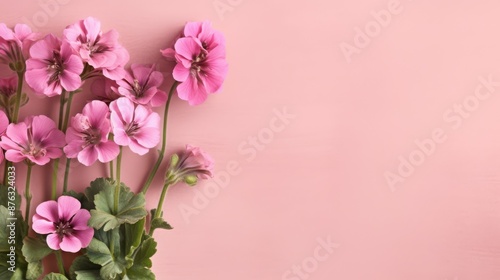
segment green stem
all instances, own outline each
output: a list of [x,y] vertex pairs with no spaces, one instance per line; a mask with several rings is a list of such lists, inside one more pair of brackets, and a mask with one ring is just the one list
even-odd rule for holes
[[144,185],[142,191],[145,194],[149,188],[161,164],[163,160],[166,148],[167,123],[168,114],[171,100],[176,88],[179,83],[175,81],[170,89],[167,101],[164,112],[163,121],[163,126],[162,145],[158,158],[154,166],[149,174],[145,184]]
[[18,75],[18,82],[16,94],[15,98],[15,105],[13,114],[12,119],[12,123],[17,123],[20,107],[21,99],[22,95],[22,91],[24,79],[25,70],[22,71],[17,73]]
[[7,162],[7,160],[4,166],[4,171],[3,184],[6,185],[8,184],[8,176],[7,176],[10,165],[11,167],[11,162]]
[[70,92],[69,95],[66,107],[63,124],[61,130],[64,132],[66,132],[68,126],[70,113],[71,111],[71,107],[73,99],[75,92],[73,91],[74,92]]
[[62,255],[60,250],[54,251],[55,252],[56,260],[57,258],[57,263],[60,274],[62,274],[66,276],[66,272],[65,272],[63,260]]
[[70,158],[67,158],[66,161],[64,177],[63,189],[63,193],[64,195],[67,191],[68,184],[69,172],[70,168],[71,160]]
[[120,191],[121,179],[121,168],[122,150],[122,146],[120,146],[120,151],[117,158],[116,169],[116,182],[114,200],[114,213],[116,214],[118,211],[118,207]]
[[64,107],[66,100],[66,92],[67,91],[63,90],[60,97],[59,112],[58,125],[58,129],[62,130],[63,119],[64,111]]
[[52,179],[52,183],[51,198],[52,200],[56,200],[57,196],[57,178],[58,180],[57,174],[58,176],[59,163],[60,159],[58,158],[56,159],[55,159],[53,164]]
[[[120,175],[121,177],[121,168],[122,150],[122,146],[120,146],[120,150],[117,159],[117,161],[116,166],[117,164],[116,171],[117,177],[116,181],[114,197],[114,204],[113,206],[114,214],[118,213],[119,200],[121,183],[120,180],[121,180]],[[115,235],[117,234],[112,234],[111,238],[110,251],[112,256],[114,257],[115,243]],[[114,230],[118,230],[118,227],[117,229]]]
[[[109,163],[110,175],[110,179],[113,180],[114,180],[114,173],[113,162],[115,161],[110,161]],[[114,136],[111,132],[109,135],[109,140],[113,141],[114,140]]]
[[25,222],[29,227],[29,219],[31,200],[32,196],[30,190],[31,173],[33,164],[30,162],[29,161],[27,168],[27,173],[25,189],[26,206],[25,215]]
[[[170,185],[169,183],[165,183],[159,200],[158,205],[156,209],[154,217],[152,217],[152,220],[156,218],[160,218],[162,215],[162,210],[164,201],[168,190]],[[153,235],[155,229],[154,228],[150,230],[150,236],[154,236]]]

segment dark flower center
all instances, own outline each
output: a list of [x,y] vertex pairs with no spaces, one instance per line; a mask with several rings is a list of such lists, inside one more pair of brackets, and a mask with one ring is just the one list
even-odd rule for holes
[[84,147],[97,144],[100,142],[101,136],[100,130],[93,128],[89,128],[83,132]]
[[54,223],[55,225],[56,230],[55,232],[59,235],[57,236],[62,237],[65,235],[70,234],[74,231],[69,221],[59,221],[58,223]]
[[41,156],[42,157],[46,156],[47,151],[46,150],[46,149],[38,147],[38,146],[32,143],[30,143],[27,148],[24,149],[23,152],[25,155],[29,155],[35,157]]
[[195,74],[199,74],[202,70],[203,65],[207,56],[207,52],[204,50],[202,50],[198,55],[193,57],[193,60],[191,66],[191,73],[197,75]]
[[64,70],[62,58],[60,52],[57,50],[53,50],[53,56],[52,60],[49,60],[48,63],[49,63],[48,68],[49,71],[52,72],[50,77],[49,79],[49,83],[52,83],[58,81],[60,75]]
[[85,44],[90,53],[89,52],[89,56],[91,56],[95,53],[101,53],[105,52],[109,50],[109,47],[101,44],[99,44],[100,37],[99,35],[93,43],[91,40],[87,40],[86,44]]
[[133,92],[136,97],[141,97],[143,95],[144,91],[143,89],[145,89],[138,83],[140,82],[136,79],[134,79],[132,87]]
[[129,124],[128,125],[126,129],[126,133],[128,136],[132,136],[136,134],[139,129],[139,126],[137,122],[134,121]]

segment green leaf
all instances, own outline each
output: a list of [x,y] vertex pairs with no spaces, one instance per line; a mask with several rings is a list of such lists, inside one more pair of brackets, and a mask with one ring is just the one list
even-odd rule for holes
[[156,278],[154,274],[150,269],[136,265],[135,265],[128,269],[127,272],[126,277],[124,277],[124,280],[126,279],[135,280],[133,279],[150,280],[155,280]]
[[101,276],[100,278],[99,270],[96,270],[92,271],[76,271],[76,278],[72,278],[74,279],[79,280],[102,280]]
[[53,252],[47,245],[45,240],[38,238],[37,238],[28,237],[24,238],[23,243],[22,252],[28,262],[36,262],[41,260],[48,255]]
[[36,261],[38,262],[32,262],[28,263],[26,274],[26,279],[29,280],[35,280],[39,278],[42,275],[43,271],[43,266],[41,261]]
[[[159,218],[152,218],[150,228],[150,232],[158,228],[169,230],[173,229],[173,227],[165,221],[162,217],[157,217]],[[151,212],[151,217],[154,217],[155,215],[156,209],[152,209]]]
[[[24,273],[22,269],[18,268],[17,267],[14,273],[11,277],[10,280],[26,280],[24,276]],[[1,279],[3,279],[2,277]]]
[[125,240],[125,259],[127,264],[126,267],[129,268],[133,265],[133,257],[134,253],[141,243],[144,232],[144,227],[146,219],[145,217],[138,222],[134,224],[126,224],[122,227],[123,231],[123,235]]
[[114,184],[109,179],[103,178],[98,178],[90,183],[90,186],[86,188],[84,192],[85,194],[85,200],[80,202],[82,202],[82,206],[83,208],[88,210],[95,209],[94,198],[95,200],[95,195],[106,189],[114,189]]
[[114,206],[114,187],[104,189],[95,196],[94,202],[96,210],[91,210],[91,217],[88,224],[96,229],[102,228],[106,231],[117,228],[123,223],[133,224],[144,218],[147,214],[145,207],[145,199],[143,193],[135,194],[128,188],[122,184],[119,197],[118,211],[115,214],[113,210]]
[[124,260],[117,258],[113,259],[113,257],[109,249],[105,243],[94,238],[91,242],[87,248],[87,255],[90,261],[103,267],[100,270],[100,276],[105,279],[113,279],[122,272],[125,266],[124,264]]
[[69,279],[65,276],[61,274],[57,273],[51,273],[47,275],[42,279],[45,280],[67,280]]
[[152,262],[150,258],[154,255],[157,251],[156,247],[157,245],[156,241],[151,237],[147,235],[145,235],[145,237],[141,245],[138,249],[135,256],[134,261],[134,265],[138,265],[144,267],[151,268],[152,266]]
[[[100,267],[100,266],[91,262],[86,255],[82,255],[82,256],[77,257],[73,262],[70,267],[70,275],[71,279],[75,280],[76,279],[85,279],[89,280],[94,279],[100,279],[99,273]],[[86,275],[97,275],[97,277],[91,278],[83,278],[81,277],[86,277]],[[80,278],[77,276],[80,275]]]

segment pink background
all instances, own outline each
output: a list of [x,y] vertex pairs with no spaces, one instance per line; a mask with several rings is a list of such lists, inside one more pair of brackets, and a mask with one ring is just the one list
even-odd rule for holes
[[[206,182],[194,188],[178,185],[170,192],[165,207],[167,220],[176,228],[172,231],[158,231],[159,252],[154,259],[154,269],[158,279],[319,280],[339,279],[344,280],[499,280],[500,276],[500,107],[500,86],[493,86],[491,95],[480,82],[479,76],[500,81],[499,3],[492,0],[400,1],[399,5],[390,0],[255,1],[237,0],[137,1],[62,0],[46,12],[42,1],[3,1],[0,18],[9,25],[28,20],[42,32],[61,32],[65,26],[89,15],[99,18],[105,30],[115,28],[121,33],[121,42],[130,50],[132,62],[158,63],[164,72],[171,66],[161,58],[158,50],[168,46],[187,20],[209,20],[226,35],[230,72],[222,93],[211,97],[203,106],[191,107],[177,98],[173,101],[169,131],[169,152],[188,143],[201,146],[217,160],[217,180]],[[154,158],[154,152],[140,160],[132,153],[126,152],[123,181],[137,190]],[[97,165],[87,170],[75,164],[70,182],[73,189],[82,190],[94,177],[105,175],[105,167]],[[35,205],[49,197],[50,167],[34,172]],[[29,106],[22,109],[22,115],[56,112],[54,100],[33,99]],[[435,129],[442,134],[441,143],[428,144],[429,156],[423,154],[415,143],[431,137]],[[405,178],[408,167],[399,174],[400,156],[407,159],[413,154],[413,173]],[[381,27],[372,13],[388,9],[392,14]],[[154,207],[160,191],[158,179],[148,196],[149,206]],[[275,111],[285,110],[294,116],[285,124],[276,120]],[[356,28],[368,27],[371,36],[355,42]],[[328,240],[340,245],[329,252],[321,249],[318,239]],[[386,172],[392,172],[403,180],[391,188],[385,177]],[[73,112],[80,110],[88,96],[80,95]],[[347,57],[341,50],[347,43],[355,53]],[[453,110],[465,101],[465,111],[461,116]],[[293,266],[301,267],[302,273],[293,275]],[[208,193],[211,197],[204,201],[199,191]],[[257,137],[257,146],[252,146],[251,137]],[[477,87],[481,98],[473,97]],[[18,173],[24,175],[24,167],[19,166]],[[227,10],[218,12],[214,5]]]

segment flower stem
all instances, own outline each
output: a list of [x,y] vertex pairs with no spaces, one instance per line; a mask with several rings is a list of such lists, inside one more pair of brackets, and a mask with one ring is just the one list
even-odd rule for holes
[[26,206],[25,215],[25,222],[29,227],[29,219],[31,200],[32,196],[30,190],[31,173],[33,164],[30,162],[29,161],[27,168],[27,173],[25,189]]
[[65,112],[64,119],[61,130],[64,132],[66,132],[68,125],[71,108],[73,97],[76,92],[73,91],[69,93],[69,97],[68,98]]
[[66,159],[65,171],[64,178],[63,189],[63,193],[64,195],[67,191],[68,182],[70,166],[71,162],[71,159],[69,158]]
[[[168,183],[165,183],[159,200],[158,205],[156,209],[154,217],[152,217],[152,220],[156,218],[160,218],[162,213],[163,204],[168,190],[170,185],[170,183],[166,182]],[[154,229],[155,228],[151,229],[149,235],[153,237]]]
[[66,276],[66,272],[65,272],[63,260],[62,255],[60,250],[54,251],[55,252],[56,260],[57,258],[57,263],[60,274],[62,274]]
[[122,146],[120,146],[120,151],[117,158],[116,169],[116,182],[114,200],[114,213],[116,214],[118,211],[119,198],[120,192],[121,178],[121,168],[122,150]]
[[18,75],[18,82],[15,100],[16,103],[15,104],[14,110],[12,118],[12,123],[17,123],[18,119],[22,94],[22,91],[24,79],[25,70],[22,71],[17,73]]
[[[113,160],[109,162],[110,179],[113,180],[114,180],[114,170],[113,165],[114,161]],[[114,136],[111,132],[109,135],[109,140],[114,141]]]
[[58,158],[56,159],[55,159],[53,164],[52,179],[52,185],[51,198],[52,200],[56,200],[57,196],[57,176],[59,167],[59,163],[60,159]]
[[173,93],[174,93],[179,83],[176,80],[171,87],[168,97],[164,112],[163,121],[163,126],[162,145],[158,158],[147,179],[142,189],[142,191],[145,195],[149,188],[163,160],[166,148],[167,123],[169,108]]
[[62,129],[63,120],[64,112],[64,107],[66,100],[66,92],[67,91],[63,90],[60,97],[59,112],[58,125],[58,129]]

